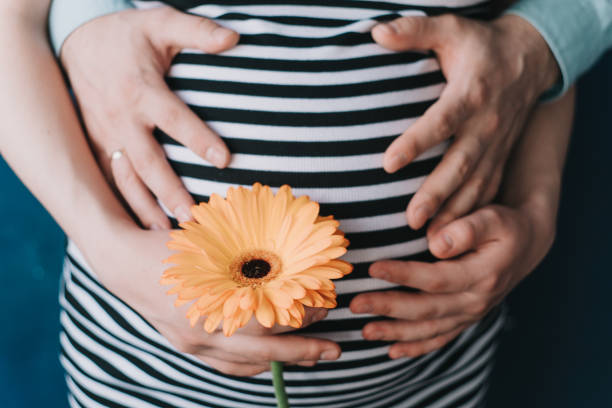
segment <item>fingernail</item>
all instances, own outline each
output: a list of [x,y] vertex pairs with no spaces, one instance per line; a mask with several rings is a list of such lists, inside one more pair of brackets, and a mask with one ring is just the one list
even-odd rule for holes
[[404,166],[406,163],[407,165],[408,160],[405,154],[401,153],[393,156],[385,163],[384,162],[384,167],[387,172],[392,173],[398,170]]
[[405,356],[405,354],[403,352],[399,351],[393,351],[391,352],[390,353],[390,358],[395,359],[401,358]]
[[433,253],[439,254],[443,254],[447,252],[452,248],[453,244],[452,238],[447,234],[442,234],[442,237],[432,240],[431,245],[431,249]]
[[395,27],[388,23],[382,23],[375,26],[376,30],[380,31],[384,34],[388,34],[388,35],[392,34],[396,34],[396,32]]
[[209,147],[206,152],[205,159],[210,163],[217,167],[221,167],[225,166],[226,162],[226,156],[225,152],[220,149],[216,147]]
[[358,306],[357,306],[355,310],[356,310],[356,313],[371,313],[373,310],[372,306],[369,304],[362,304]]
[[163,228],[158,224],[155,223],[150,226],[151,231],[152,230],[160,230]]
[[174,213],[176,217],[179,222],[184,222],[192,220],[191,213],[188,207],[183,205],[179,205],[175,210]]
[[321,360],[336,360],[339,356],[338,351],[333,349],[329,350],[327,350],[322,353],[320,357]]
[[449,234],[445,234],[447,233],[443,234],[443,239],[446,245],[446,250],[450,250],[453,246],[453,241]]
[[224,27],[217,27],[217,28],[213,30],[212,35],[215,40],[219,42],[223,42],[224,41],[230,36],[234,34],[234,32]]

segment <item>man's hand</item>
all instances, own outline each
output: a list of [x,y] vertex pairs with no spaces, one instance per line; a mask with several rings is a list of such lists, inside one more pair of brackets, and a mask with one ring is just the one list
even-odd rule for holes
[[[363,327],[363,336],[368,340],[397,341],[389,350],[390,357],[394,358],[418,356],[440,348],[460,334],[467,327],[481,319],[495,306],[541,261],[553,242],[556,218],[548,210],[533,204],[516,209],[496,205],[485,207],[470,215],[455,221],[435,231],[430,238],[430,247],[434,255],[447,260],[434,263],[383,261],[373,264],[370,269],[370,276],[409,287],[420,289],[422,293],[406,293],[397,291],[360,294],[349,305],[354,313],[369,313],[391,317],[396,320],[372,322]],[[455,259],[449,259],[463,253],[467,253]]]
[[[190,219],[189,209],[193,201],[165,158],[164,152],[152,135],[153,130],[157,127],[215,166],[222,168],[228,164],[230,157],[228,149],[218,136],[201,121],[166,85],[164,77],[174,57],[184,48],[194,48],[209,53],[217,53],[233,47],[238,41],[238,34],[207,19],[183,13],[168,7],[147,10],[128,10],[97,18],[81,26],[67,38],[62,49],[61,58],[78,101],[93,149],[107,178],[114,181],[119,191],[145,227],[158,229],[171,227],[169,221],[152,196],[151,191],[181,222]],[[111,160],[114,152],[117,159]]]
[[[170,287],[160,285],[159,281],[165,266],[161,261],[171,255],[165,244],[169,240],[168,231],[144,231],[133,226],[116,232],[116,243],[110,243],[112,256],[105,255],[107,251],[96,252],[90,262],[106,287],[137,311],[165,337],[177,350],[194,355],[214,368],[226,374],[242,376],[250,376],[269,370],[271,360],[311,367],[321,360],[336,360],[340,354],[340,346],[328,340],[304,337],[290,334],[295,328],[276,326],[269,329],[263,327],[253,320],[230,337],[226,337],[220,329],[210,334],[203,329],[202,319],[192,328],[186,315],[189,305],[174,307],[175,297],[166,294]],[[320,308],[307,308],[302,328],[322,319],[327,315],[327,310]]]
[[448,15],[437,17],[406,17],[372,28],[373,39],[381,45],[392,50],[434,50],[447,81],[447,85],[438,101],[430,109],[388,147],[384,159],[384,169],[389,172],[394,172],[409,163],[426,150],[455,135],[455,139],[442,161],[411,200],[407,209],[408,224],[415,229],[421,228],[429,218],[438,213],[440,218],[448,222],[490,202],[497,193],[506,161],[534,105],[541,93],[553,85],[559,74],[558,66],[545,41],[529,23],[519,17],[508,15],[489,23]]

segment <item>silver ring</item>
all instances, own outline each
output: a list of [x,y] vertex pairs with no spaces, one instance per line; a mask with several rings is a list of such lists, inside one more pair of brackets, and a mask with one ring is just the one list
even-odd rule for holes
[[119,159],[123,156],[124,152],[123,149],[119,149],[114,151],[113,151],[110,156],[111,161],[114,161]]

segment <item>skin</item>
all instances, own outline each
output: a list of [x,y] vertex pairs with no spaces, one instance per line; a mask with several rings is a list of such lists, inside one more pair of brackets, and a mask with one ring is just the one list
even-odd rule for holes
[[373,263],[369,272],[372,277],[405,286],[420,289],[421,293],[383,292],[362,294],[355,297],[350,306],[354,313],[371,313],[392,318],[388,321],[371,323],[362,328],[365,339],[395,341],[388,352],[392,358],[413,357],[438,349],[446,344],[468,327],[481,319],[539,264],[550,248],[554,238],[562,171],[572,123],[574,96],[573,90],[557,102],[538,108],[528,126],[509,166],[499,205],[489,205],[447,224],[444,220],[434,219],[428,233],[430,251],[443,260],[435,263],[384,261]]
[[[217,333],[208,336],[199,328],[190,328],[184,316],[184,310],[175,308],[158,283],[163,267],[161,260],[169,255],[165,247],[168,232],[143,230],[137,226],[123,208],[105,181],[86,142],[58,68],[49,48],[44,28],[48,2],[36,0],[25,0],[0,6],[0,43],[12,63],[0,66],[0,86],[4,93],[0,101],[0,152],[27,186],[45,206],[67,233],[83,251],[88,263],[92,265],[103,284],[146,318],[179,350],[193,354],[224,373],[239,375],[252,375],[268,369],[271,360],[307,365],[311,365],[320,359],[336,359],[340,351],[338,345],[325,340],[288,335],[279,336],[250,327],[228,339]],[[512,195],[526,200],[508,201],[509,214],[526,215],[529,194],[521,190]],[[504,252],[513,259],[524,255],[518,246],[508,246]],[[539,155],[536,161],[542,166],[549,166],[560,174],[555,162],[542,160]],[[501,242],[510,229],[492,228]],[[524,241],[525,230],[518,228],[512,242]],[[41,88],[27,78],[37,78],[46,86]],[[474,251],[473,259],[481,258],[486,251]],[[313,311],[308,321],[323,317]],[[514,182],[508,185],[522,185],[523,175]],[[462,242],[460,234],[453,236],[456,243]],[[533,169],[525,164],[527,175]],[[538,188],[534,194],[538,198],[541,192]],[[516,168],[523,168],[519,159]],[[31,163],[45,164],[41,168]],[[44,181],[40,176],[43,170],[45,175]],[[21,135],[14,139],[8,135]],[[539,223],[533,228],[542,228]],[[530,157],[526,154],[518,158]]]
[[[440,99],[425,114],[390,145],[384,157],[384,169],[391,173],[408,164],[427,149],[455,135],[455,141],[443,159],[409,203],[406,213],[409,226],[419,230],[433,215],[448,222],[490,202],[497,193],[506,160],[540,94],[554,83],[559,74],[556,62],[546,43],[535,29],[522,18],[510,15],[501,17],[491,22],[480,22],[450,15],[437,17],[405,17],[373,28],[372,35],[377,43],[392,50],[434,50],[448,83]],[[187,209],[193,201],[166,161],[162,151],[150,134],[155,124],[203,157],[211,145],[223,150],[223,159],[216,165],[223,167],[228,164],[229,154],[218,138],[169,91],[162,78],[174,56],[181,48],[194,47],[209,52],[218,52],[232,47],[237,40],[237,33],[230,34],[221,42],[211,41],[205,34],[219,28],[208,20],[164,8],[150,10],[128,10],[95,19],[83,25],[70,35],[62,47],[61,60],[69,75],[101,166],[108,168],[110,153],[123,147],[127,153],[105,172],[110,180],[114,180],[126,202],[147,228],[169,228],[170,224],[153,198],[152,193],[181,221],[190,218]],[[96,42],[95,52],[86,50],[92,41]],[[202,35],[190,37],[189,30]]]

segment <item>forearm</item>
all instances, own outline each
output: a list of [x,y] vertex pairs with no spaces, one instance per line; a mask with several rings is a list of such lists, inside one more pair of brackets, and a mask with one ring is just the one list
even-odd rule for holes
[[501,202],[512,207],[527,207],[534,210],[543,217],[550,218],[554,222],[558,208],[562,176],[573,120],[575,91],[573,88],[558,100],[552,103],[539,106],[534,112],[524,131],[521,141],[514,152],[509,164],[501,196]]
[[133,7],[131,1],[127,0],[53,0],[51,6],[49,16],[49,30],[51,42],[56,55],[59,55],[63,44],[67,37],[80,26],[93,19],[108,14],[128,9]]
[[122,225],[132,224],[130,219],[116,199],[98,169],[83,134],[59,69],[48,44],[45,30],[46,6],[42,6],[42,1],[13,2],[34,8],[40,12],[22,17],[17,9],[9,10],[8,6],[0,9],[0,46],[3,51],[5,63],[0,65],[0,87],[3,91],[0,100],[0,152],[24,183],[41,202],[66,232],[80,245],[92,239],[101,240],[112,237],[114,231]]
[[595,62],[606,50],[612,46],[612,1],[608,0],[520,0],[510,7],[506,13],[516,15],[529,22],[547,42],[560,68],[561,74],[561,80],[556,88],[551,90],[548,96],[554,97],[564,93],[576,80],[580,75],[592,66]]

